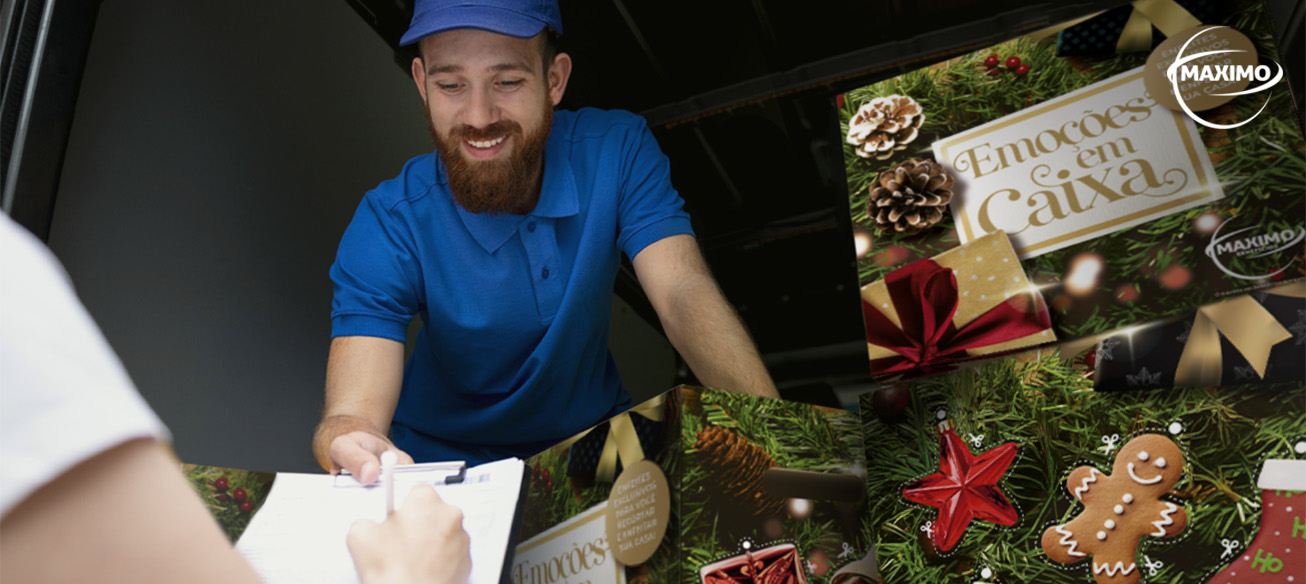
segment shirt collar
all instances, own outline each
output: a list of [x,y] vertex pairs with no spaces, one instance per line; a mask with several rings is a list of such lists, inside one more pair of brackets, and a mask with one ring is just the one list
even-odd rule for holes
[[[496,215],[471,213],[456,203],[451,201],[463,223],[474,239],[489,253],[493,253],[511,238],[523,221],[529,218],[560,218],[578,214],[578,194],[569,159],[557,132],[551,132],[545,150],[541,194],[536,206],[530,213],[523,215],[509,213]],[[443,162],[437,154],[436,159],[438,180],[448,185]]]

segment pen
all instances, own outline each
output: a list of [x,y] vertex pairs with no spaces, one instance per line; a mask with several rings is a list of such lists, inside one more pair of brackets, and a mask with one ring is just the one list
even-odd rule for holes
[[387,450],[380,455],[380,459],[382,475],[382,479],[384,483],[386,514],[387,517],[394,512],[394,473],[395,467],[398,461],[397,454],[391,450]]

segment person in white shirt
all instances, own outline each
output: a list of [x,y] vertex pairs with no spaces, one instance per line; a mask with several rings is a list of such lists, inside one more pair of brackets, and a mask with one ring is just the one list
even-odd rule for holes
[[[182,474],[167,445],[168,430],[136,391],[124,368],[73,291],[66,273],[48,249],[4,214],[0,212],[0,581],[29,584],[52,582],[210,582],[226,584],[258,582],[258,576],[230,544]],[[368,584],[410,582],[463,583],[470,572],[469,540],[461,525],[461,511],[442,502],[430,486],[419,486],[406,500],[403,508],[380,524],[360,520],[346,538],[361,580]]]

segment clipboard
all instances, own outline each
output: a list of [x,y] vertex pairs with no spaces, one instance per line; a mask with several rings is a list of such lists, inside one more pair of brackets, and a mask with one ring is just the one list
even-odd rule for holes
[[[357,584],[358,579],[344,539],[351,525],[359,519],[384,520],[383,496],[378,491],[382,481],[363,487],[353,476],[298,473],[278,473],[266,500],[236,543],[237,550],[268,584],[296,584],[303,582]],[[435,487],[444,501],[462,509],[474,564],[470,584],[498,584],[510,581],[515,540],[520,527],[530,474],[523,460],[512,458],[471,466],[459,461],[396,466],[394,478],[395,485],[426,483]],[[401,488],[396,495],[401,496],[410,490]]]

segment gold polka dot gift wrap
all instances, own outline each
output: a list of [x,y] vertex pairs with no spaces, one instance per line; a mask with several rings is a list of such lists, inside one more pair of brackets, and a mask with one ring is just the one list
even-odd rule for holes
[[[1025,273],[1005,233],[997,231],[926,260],[921,260],[890,273],[886,278],[863,287],[861,291],[868,338],[868,351],[874,374],[904,373],[904,363],[896,363],[891,370],[883,368],[884,363],[899,358],[914,361],[921,359],[915,371],[906,371],[904,376],[917,376],[940,364],[1055,342],[1046,305]],[[944,277],[950,270],[955,286],[955,309],[949,330],[940,327],[932,334],[930,324],[903,327],[903,315],[920,315],[927,322],[934,313],[942,320],[950,308],[954,290],[939,291],[936,287],[953,284]],[[909,351],[895,350],[874,340],[889,337],[915,337],[923,334],[930,339],[912,339],[910,344],[930,355],[936,352],[935,341],[941,338],[938,358],[923,359]],[[931,306],[898,306],[893,297],[900,303],[926,304],[925,297],[935,298]],[[977,345],[975,338],[990,338],[996,341]],[[910,272],[912,278],[929,278],[909,283],[904,280]],[[898,293],[891,292],[889,282],[896,282]],[[965,351],[956,351],[957,345],[966,345]],[[897,331],[883,330],[895,326]]]

